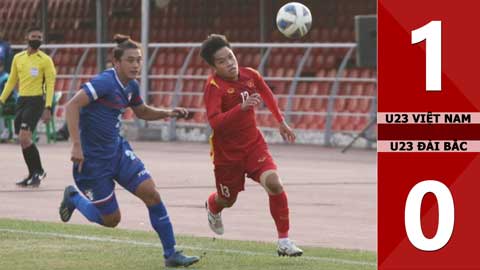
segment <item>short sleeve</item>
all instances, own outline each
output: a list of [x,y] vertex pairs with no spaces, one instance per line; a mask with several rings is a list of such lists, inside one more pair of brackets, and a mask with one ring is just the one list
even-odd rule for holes
[[89,97],[90,101],[94,101],[102,97],[107,94],[110,89],[112,88],[106,76],[102,75],[97,75],[97,76],[81,86],[83,90],[87,95]]
[[144,102],[140,94],[140,89],[139,85],[137,81],[133,81],[131,82],[132,92],[132,96],[129,102],[129,106],[134,107],[138,106],[143,104]]

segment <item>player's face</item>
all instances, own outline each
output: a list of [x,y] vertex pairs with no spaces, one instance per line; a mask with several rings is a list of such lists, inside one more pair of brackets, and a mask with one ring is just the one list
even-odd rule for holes
[[142,54],[140,49],[128,49],[124,51],[120,61],[115,61],[115,68],[120,76],[128,80],[132,80],[136,78],[139,74],[141,69],[142,61]]
[[27,40],[38,40],[42,41],[43,36],[41,31],[33,31],[27,34]]
[[238,75],[238,63],[236,58],[232,50],[228,47],[224,47],[220,49],[213,55],[214,65],[216,72],[219,76],[229,79],[236,79]]
[[41,31],[32,31],[27,34],[26,39],[28,45],[30,49],[37,50],[41,45],[43,36]]

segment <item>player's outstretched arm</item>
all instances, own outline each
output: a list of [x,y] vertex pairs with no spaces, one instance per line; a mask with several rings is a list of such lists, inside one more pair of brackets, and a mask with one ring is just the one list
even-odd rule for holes
[[294,143],[296,138],[294,131],[289,127],[282,115],[279,108],[274,96],[273,92],[259,73],[255,71],[256,77],[256,82],[257,88],[261,96],[267,107],[276,119],[280,125],[279,128],[280,133],[284,140],[290,143]]
[[71,154],[71,161],[78,164],[78,171],[80,172],[82,168],[84,158],[83,153],[81,146],[80,136],[79,129],[79,121],[80,109],[85,106],[90,102],[89,98],[83,90],[79,90],[76,94],[66,105],[66,117],[68,128],[69,133],[73,144]]
[[170,117],[190,119],[193,117],[193,113],[189,112],[186,108],[165,109],[161,109],[150,106],[145,104],[141,104],[132,108],[136,116],[141,119],[149,121],[150,120],[158,120]]

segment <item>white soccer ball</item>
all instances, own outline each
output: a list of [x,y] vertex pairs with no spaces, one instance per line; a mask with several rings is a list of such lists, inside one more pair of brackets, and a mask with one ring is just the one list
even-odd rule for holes
[[296,2],[289,2],[280,8],[277,14],[276,21],[277,27],[282,34],[289,38],[300,38],[307,34],[311,27],[312,21],[312,16],[310,10],[304,5],[300,3]]

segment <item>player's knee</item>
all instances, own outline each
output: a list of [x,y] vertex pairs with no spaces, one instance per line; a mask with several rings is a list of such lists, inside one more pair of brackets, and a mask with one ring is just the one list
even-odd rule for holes
[[279,194],[283,192],[283,185],[279,182],[274,182],[268,185],[267,186],[270,191],[273,195]]
[[29,136],[29,134],[22,132],[19,135],[19,142],[22,148],[23,149],[28,148],[32,143],[31,136]]
[[161,201],[160,195],[157,190],[153,189],[146,192],[144,193],[142,199],[147,206],[151,206],[159,204]]
[[269,194],[274,195],[275,195],[279,194],[283,192],[283,186],[280,180],[280,178],[276,172],[273,172],[269,174],[263,179],[262,183]]
[[159,204],[161,201],[160,195],[156,189],[155,184],[152,179],[151,179],[144,181],[137,187],[135,191],[135,195],[139,198],[149,207],[149,206],[153,206]]
[[116,213],[109,215],[101,217],[103,218],[103,225],[106,227],[113,228],[117,226],[120,222],[121,220],[121,216],[120,212],[116,212]]

